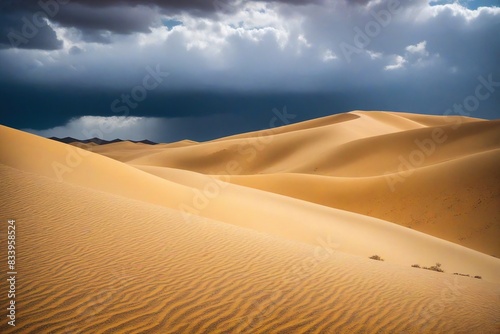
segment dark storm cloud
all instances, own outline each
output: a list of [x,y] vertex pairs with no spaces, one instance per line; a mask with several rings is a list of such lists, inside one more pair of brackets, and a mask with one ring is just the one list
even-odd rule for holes
[[[252,2],[252,0],[141,0],[137,1],[117,0],[73,0],[72,3],[79,3],[94,7],[102,7],[121,6],[152,5],[167,9],[176,10],[207,12],[211,12],[224,9],[225,8],[237,8],[245,3]],[[323,0],[311,0],[307,1],[301,0],[266,0],[262,2],[277,3],[286,3],[294,5],[305,5],[313,3],[323,3]]]
[[0,48],[18,48],[29,49],[52,50],[58,49],[62,47],[62,41],[58,39],[55,32],[46,22],[43,15],[33,16],[34,12],[22,10],[7,10],[7,7],[0,10]]
[[76,4],[61,7],[60,13],[53,19],[64,27],[76,27],[83,30],[96,30],[109,31],[120,34],[129,34],[135,32],[150,32],[149,27],[154,23],[157,18],[154,12],[146,7],[136,7],[132,8],[126,7],[107,7],[97,9]]
[[137,32],[150,32],[149,27],[160,23],[154,8],[142,6],[127,7],[122,5],[114,7],[89,7],[86,2],[79,3],[73,2],[65,4],[53,1],[42,1],[38,4],[34,2],[28,3],[14,1],[10,3],[4,3],[0,15],[0,44],[4,49],[9,47],[50,50],[62,48],[62,41],[57,39],[55,31],[46,23],[45,18],[61,26],[80,30],[83,40],[89,42],[110,43],[109,33],[120,34],[129,34]]
[[[162,0],[151,0],[131,1],[115,0],[101,1],[93,0],[77,1],[43,0],[36,2],[26,2],[13,0],[1,1],[0,24],[0,47],[5,48],[9,47],[48,50],[61,49],[62,41],[58,40],[54,30],[45,24],[41,27],[37,26],[36,22],[43,22],[42,17],[48,18],[52,21],[65,27],[79,29],[83,41],[107,44],[112,41],[109,33],[118,34],[129,34],[137,32],[149,32],[151,27],[160,25],[159,13],[174,15],[181,12],[187,12],[196,16],[205,16],[220,12],[236,12],[245,4],[252,1],[246,0],[215,0],[211,1],[201,0],[182,1]],[[305,5],[311,3],[320,3],[321,0],[311,1],[289,0],[272,0],[263,2],[287,3],[295,5]],[[32,38],[30,33],[26,33],[34,24],[37,31]]]
[[[57,51],[0,49],[0,91],[3,103],[0,123],[19,128],[42,130],[73,131],[88,120],[85,116],[102,117],[117,117],[111,106],[112,102],[139,90],[150,68],[159,68],[170,75],[154,90],[149,91],[136,107],[129,107],[127,117],[143,117],[134,125],[138,136],[151,127],[151,119],[168,119],[176,135],[163,140],[190,138],[199,140],[266,127],[266,115],[274,108],[286,106],[298,115],[294,121],[357,109],[390,110],[440,114],[474,94],[480,78],[491,76],[495,90],[469,114],[474,117],[499,118],[500,92],[500,70],[497,57],[500,52],[500,10],[496,8],[467,9],[456,3],[444,6],[432,6],[425,0],[401,0],[397,11],[387,15],[390,1],[326,1],[307,6],[302,1],[221,3],[206,2],[116,1],[93,2],[73,1],[51,19],[51,26],[65,44]],[[356,52],[346,55],[342,48],[343,43],[357,47]],[[0,15],[26,13],[25,8],[12,8]],[[121,100],[119,106],[123,108],[127,100]]]
[[349,4],[360,5],[364,5],[368,4],[371,0],[348,0],[347,3]]
[[[216,114],[230,114],[234,113],[248,116],[247,122],[252,127],[258,127],[259,122],[253,123],[252,118],[252,113],[256,114],[269,112],[274,108],[280,108],[286,105],[291,106],[305,118],[309,109],[321,110],[325,115],[332,112],[332,106],[346,108],[349,97],[343,93],[255,93],[235,92],[231,93],[195,91],[166,93],[162,92],[154,92],[143,101],[135,108],[122,109],[112,108],[112,102],[119,98],[125,92],[120,90],[82,89],[77,90],[70,87],[49,86],[41,85],[12,84],[4,82],[0,84],[2,95],[2,124],[19,128],[31,127],[37,129],[51,128],[83,115],[155,117],[180,118],[196,118]],[[26,98],[26,92],[29,92],[29,99]]]

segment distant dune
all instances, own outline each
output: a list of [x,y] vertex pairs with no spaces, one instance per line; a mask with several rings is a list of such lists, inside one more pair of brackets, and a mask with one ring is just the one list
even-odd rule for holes
[[[3,212],[17,220],[19,252],[19,321],[15,332],[2,321],[1,333],[140,333],[497,333],[499,329],[500,263],[500,217],[500,122],[458,117],[444,117],[387,112],[355,111],[259,132],[238,135],[202,143],[189,141],[152,145],[122,141],[100,145],[94,141],[66,144],[0,126],[0,168],[3,190],[0,196]],[[439,263],[444,273],[410,267],[415,264],[429,267]],[[5,297],[7,285],[2,284],[0,292]],[[378,254],[384,261],[367,259]],[[6,249],[6,238],[2,238],[0,248]]]

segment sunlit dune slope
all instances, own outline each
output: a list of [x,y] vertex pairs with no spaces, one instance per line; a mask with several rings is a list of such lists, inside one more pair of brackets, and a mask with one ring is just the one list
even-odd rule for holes
[[387,112],[367,112],[355,111],[263,131],[234,136],[186,147],[154,149],[146,148],[135,156],[123,154],[117,158],[116,149],[108,145],[99,148],[99,153],[136,166],[168,167],[216,175],[224,175],[223,179],[238,184],[379,218],[408,227],[499,257],[500,247],[497,241],[500,237],[500,167],[498,150],[500,146],[500,121],[490,121],[454,116],[447,117]]
[[500,148],[463,157],[423,168],[415,169],[413,173],[399,182],[398,174],[370,177],[332,177],[316,175],[283,173],[277,174],[246,176],[231,176],[230,182],[289,196],[320,204],[387,220],[495,256],[500,258],[500,245],[498,241],[500,234]]
[[[3,210],[16,217],[19,272],[17,307],[18,316],[16,328],[0,323],[1,333],[137,333],[141,332],[158,333],[339,333],[356,332],[413,333],[495,333],[498,322],[498,285],[482,280],[455,276],[370,260],[338,252],[328,238],[315,245],[301,243],[198,217],[186,222],[178,211],[77,185],[56,181],[48,177],[0,165],[3,190],[0,195]],[[7,285],[1,284],[0,294],[5,297]],[[6,249],[5,238],[1,238],[0,247]],[[5,252],[1,252],[0,259],[5,262]]]
[[[483,276],[484,280],[500,281],[500,260],[466,248],[382,220],[258,190],[222,182],[208,176],[186,171],[165,172],[160,167],[156,174],[149,166],[147,172],[91,152],[81,151],[71,146],[48,140],[2,126],[0,133],[0,140],[5,143],[8,139],[17,143],[15,147],[2,147],[0,162],[13,168],[58,180],[53,168],[53,162],[64,163],[69,151],[84,155],[79,164],[75,164],[70,172],[63,175],[64,182],[115,195],[181,211],[184,220],[189,221],[193,215],[202,216],[241,227],[247,228],[303,243],[315,244],[320,237],[331,236],[340,251],[365,257],[375,254],[383,256],[387,261],[406,266],[416,263],[428,266],[440,261],[448,272],[461,272]],[[190,176],[179,176],[178,173],[190,173]]]
[[[261,193],[257,200],[279,209],[272,213],[274,223],[280,220],[283,214],[286,218],[282,224],[270,224],[267,220],[264,227],[259,224],[247,225],[267,231],[290,238],[296,238],[295,233],[302,233],[300,240],[310,240],[309,243],[313,243],[309,237],[314,229],[319,232],[315,238],[326,233],[332,234],[333,238],[339,245],[339,250],[354,254],[364,255],[369,254],[371,250],[380,249],[392,253],[387,260],[402,264],[406,263],[409,254],[422,256],[413,263],[439,261],[434,260],[438,254],[449,263],[456,263],[459,267],[461,261],[466,258],[454,258],[455,251],[466,248],[440,240],[439,243],[435,243],[436,239],[424,234],[386,222],[374,219],[368,216],[352,216],[346,211],[335,210],[333,217],[318,215],[320,212],[326,215],[330,212],[327,207],[319,206],[314,207],[314,213],[302,213],[296,207],[311,208],[307,202],[298,202],[276,201],[274,197]],[[135,166],[138,168],[151,174],[195,188],[202,189],[215,182],[211,177],[196,173],[182,170],[149,166]],[[227,193],[228,195],[238,197],[235,202],[244,201],[253,208],[257,209],[262,205],[250,196],[252,189],[236,188],[227,184],[221,194]],[[495,274],[500,274],[499,260],[489,256],[484,256],[486,261]],[[240,212],[239,221],[244,221],[246,211],[236,204],[232,207],[234,212]],[[390,249],[398,249],[398,252],[391,252]],[[298,186],[307,186],[299,182]],[[296,218],[300,222],[295,225]],[[293,182],[288,185],[294,187]],[[302,228],[295,229],[297,225]],[[372,247],[373,243],[377,245]]]

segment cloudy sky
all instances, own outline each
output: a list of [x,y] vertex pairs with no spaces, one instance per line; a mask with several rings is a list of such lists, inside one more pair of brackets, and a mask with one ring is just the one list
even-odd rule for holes
[[465,0],[461,1],[431,0],[268,0],[262,1],[240,0],[71,0],[44,0],[38,1],[0,0],[0,123],[46,136],[59,136],[141,139],[167,142],[183,139],[206,140],[230,134],[264,128],[357,109],[406,111],[430,114],[460,113],[487,119],[500,119],[500,11],[498,0]]

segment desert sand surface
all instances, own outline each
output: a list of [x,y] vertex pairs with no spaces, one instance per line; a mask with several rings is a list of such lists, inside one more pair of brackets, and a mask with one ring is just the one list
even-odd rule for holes
[[[19,277],[18,318],[15,330],[2,321],[0,331],[7,333],[451,333],[497,333],[500,329],[500,251],[500,122],[467,118],[356,111],[271,129],[199,143],[190,141],[153,145],[125,142],[79,148],[0,126],[0,170],[3,188],[1,195],[2,210],[17,221]],[[430,266],[440,263],[444,273],[415,268],[410,265]],[[401,166],[400,156],[407,160],[422,156],[409,170]],[[386,261],[367,259],[376,253]],[[7,295],[5,283],[0,288],[1,296]],[[426,143],[427,152],[415,143]],[[6,238],[2,238],[0,247],[5,249]],[[481,279],[452,274],[467,274]]]

